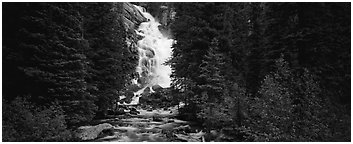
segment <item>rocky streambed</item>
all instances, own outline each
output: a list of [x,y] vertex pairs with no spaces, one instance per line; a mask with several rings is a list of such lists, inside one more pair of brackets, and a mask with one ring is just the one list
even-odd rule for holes
[[162,109],[148,110],[142,109],[138,107],[134,108],[139,112],[132,114],[128,113],[121,115],[108,119],[104,119],[97,121],[97,125],[90,127],[93,130],[89,130],[88,126],[81,128],[78,134],[82,140],[87,141],[103,141],[108,142],[110,141],[121,142],[181,142],[185,141],[192,142],[199,142],[204,141],[204,137],[205,133],[201,130],[197,128],[197,124],[191,122],[175,119],[178,113],[177,106]]

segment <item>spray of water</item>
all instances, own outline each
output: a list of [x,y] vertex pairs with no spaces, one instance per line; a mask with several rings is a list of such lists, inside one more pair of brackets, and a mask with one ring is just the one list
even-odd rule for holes
[[141,23],[139,27],[136,31],[137,34],[144,37],[137,43],[139,54],[139,63],[136,69],[140,77],[134,80],[133,79],[133,83],[139,86],[141,89],[134,93],[134,96],[130,104],[138,104],[140,96],[146,88],[150,89],[150,92],[154,92],[153,87],[154,85],[158,85],[164,88],[170,87],[171,80],[170,78],[171,70],[170,66],[164,65],[164,62],[171,57],[173,40],[165,36],[164,37],[157,27],[160,25],[151,14],[147,13],[143,7],[134,5],[149,21]]

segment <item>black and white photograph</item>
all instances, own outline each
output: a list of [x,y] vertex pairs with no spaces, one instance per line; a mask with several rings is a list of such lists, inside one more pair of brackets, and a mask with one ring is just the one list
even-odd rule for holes
[[2,142],[351,142],[351,2],[299,2],[201,1],[158,1],[154,2],[84,1],[75,2],[65,1],[26,1],[12,2],[2,2],[2,120]]

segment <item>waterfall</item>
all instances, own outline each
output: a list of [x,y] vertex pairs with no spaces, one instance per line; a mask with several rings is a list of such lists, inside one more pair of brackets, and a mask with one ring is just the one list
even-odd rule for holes
[[140,87],[141,89],[134,93],[134,97],[129,105],[133,105],[138,104],[140,96],[144,91],[147,87],[151,92],[155,92],[152,87],[155,85],[158,85],[164,88],[170,87],[171,80],[170,78],[171,70],[170,66],[164,65],[162,64],[165,62],[171,57],[172,49],[172,45],[174,40],[162,35],[162,34],[159,30],[158,26],[162,24],[156,21],[154,17],[146,11],[143,7],[134,5],[149,21],[141,23],[136,33],[144,38],[136,43],[137,44],[139,55],[139,62],[135,72],[138,72],[139,76],[138,78],[133,80],[133,83]]

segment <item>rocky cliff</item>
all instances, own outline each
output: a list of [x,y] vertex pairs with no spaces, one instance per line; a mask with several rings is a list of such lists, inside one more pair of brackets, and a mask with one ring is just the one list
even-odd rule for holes
[[172,38],[172,33],[170,28],[170,24],[174,21],[176,13],[173,4],[175,3],[165,2],[139,2],[136,4],[145,7],[148,12],[161,24],[159,27],[159,29],[165,37]]
[[124,24],[125,29],[127,34],[126,41],[131,52],[136,53],[136,57],[138,58],[137,41],[142,38],[138,36],[135,31],[139,26],[141,23],[147,21],[147,20],[142,14],[135,6],[130,3],[126,2],[124,2],[122,6],[123,8],[122,16],[123,14],[122,20]]
[[132,30],[137,29],[141,22],[147,21],[147,20],[142,14],[135,6],[130,3],[125,2],[124,4],[123,2],[123,19],[125,27],[128,30]]

